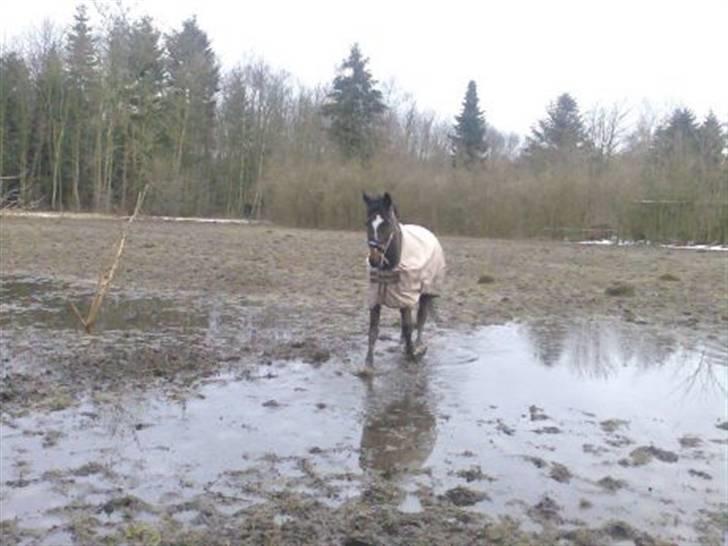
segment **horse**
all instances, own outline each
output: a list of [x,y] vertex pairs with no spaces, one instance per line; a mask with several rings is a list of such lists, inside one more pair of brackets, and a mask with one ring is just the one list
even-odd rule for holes
[[[363,198],[366,208],[367,241],[369,249],[368,264],[370,288],[368,302],[370,318],[367,355],[365,361],[367,372],[372,373],[374,358],[374,348],[379,332],[379,325],[382,306],[399,309],[401,317],[401,333],[405,346],[406,359],[413,362],[424,355],[427,349],[422,340],[422,335],[428,315],[444,281],[446,265],[444,253],[439,241],[431,231],[419,225],[400,223],[396,207],[389,193],[372,197],[363,192]],[[417,309],[416,326],[417,334],[413,344],[412,337],[414,327],[412,315],[415,305]]]

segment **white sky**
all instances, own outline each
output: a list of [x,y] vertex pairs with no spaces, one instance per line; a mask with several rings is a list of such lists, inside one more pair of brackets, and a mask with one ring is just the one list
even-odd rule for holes
[[[150,14],[163,31],[179,26],[182,20],[194,14],[210,39],[225,68],[253,53],[309,85],[328,82],[351,44],[358,40],[375,77],[382,82],[394,78],[399,88],[412,93],[420,107],[433,110],[450,121],[458,111],[469,79],[477,81],[480,100],[488,122],[501,130],[525,134],[560,92],[571,92],[584,111],[596,103],[623,102],[637,113],[647,100],[660,114],[675,106],[690,106],[701,118],[711,108],[724,121],[728,121],[728,0],[455,0],[443,1],[371,0],[353,2],[330,0],[125,0],[134,14]],[[4,0],[0,15],[0,40],[8,42],[48,18],[62,26],[70,24],[77,0]]]

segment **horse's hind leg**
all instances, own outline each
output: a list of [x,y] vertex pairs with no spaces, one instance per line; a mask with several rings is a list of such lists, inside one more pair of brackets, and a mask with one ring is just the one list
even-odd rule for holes
[[423,294],[420,296],[417,316],[417,326],[416,324],[417,332],[416,343],[419,345],[422,341],[422,335],[427,318],[432,306],[433,301],[433,297],[427,294]]
[[423,356],[427,349],[422,340],[422,336],[428,315],[432,308],[433,297],[423,293],[420,297],[417,316],[417,322],[416,326],[417,330],[417,334],[415,344],[415,356]]
[[412,317],[412,308],[400,308],[401,318],[402,332],[405,342],[405,346],[406,356],[411,360],[415,360],[415,354],[412,339],[412,335],[414,327]]

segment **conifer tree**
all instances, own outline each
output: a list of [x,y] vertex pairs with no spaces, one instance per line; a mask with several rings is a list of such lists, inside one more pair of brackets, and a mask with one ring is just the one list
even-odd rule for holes
[[322,108],[322,112],[330,121],[329,135],[338,146],[343,155],[348,158],[357,157],[364,160],[369,159],[374,152],[377,142],[377,128],[381,120],[381,116],[386,109],[382,99],[382,94],[376,87],[376,82],[367,68],[368,58],[364,58],[357,43],[351,47],[349,56],[341,65],[333,83],[333,88],[327,97],[327,101]]
[[486,129],[484,114],[480,109],[476,83],[470,80],[463,102],[461,114],[455,118],[456,122],[454,129],[454,134],[450,136],[455,163],[461,163],[466,166],[470,166],[483,159],[487,151],[487,143],[485,139]]

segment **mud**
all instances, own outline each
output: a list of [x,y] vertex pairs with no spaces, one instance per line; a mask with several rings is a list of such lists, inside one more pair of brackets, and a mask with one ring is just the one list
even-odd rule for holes
[[[102,256],[108,256],[118,227],[111,221],[1,219],[0,224],[1,478],[0,536],[3,544],[550,544],[720,544],[728,526],[725,482],[726,321],[728,317],[720,253],[443,238],[450,274],[424,360],[416,365],[402,361],[396,313],[386,314],[373,378],[357,379],[366,339],[364,252],[360,234],[306,231],[257,226],[138,223],[94,336],[83,335],[67,304],[88,305]],[[621,282],[634,288],[633,295],[608,296],[604,290]],[[485,270],[496,282],[478,283]]]

